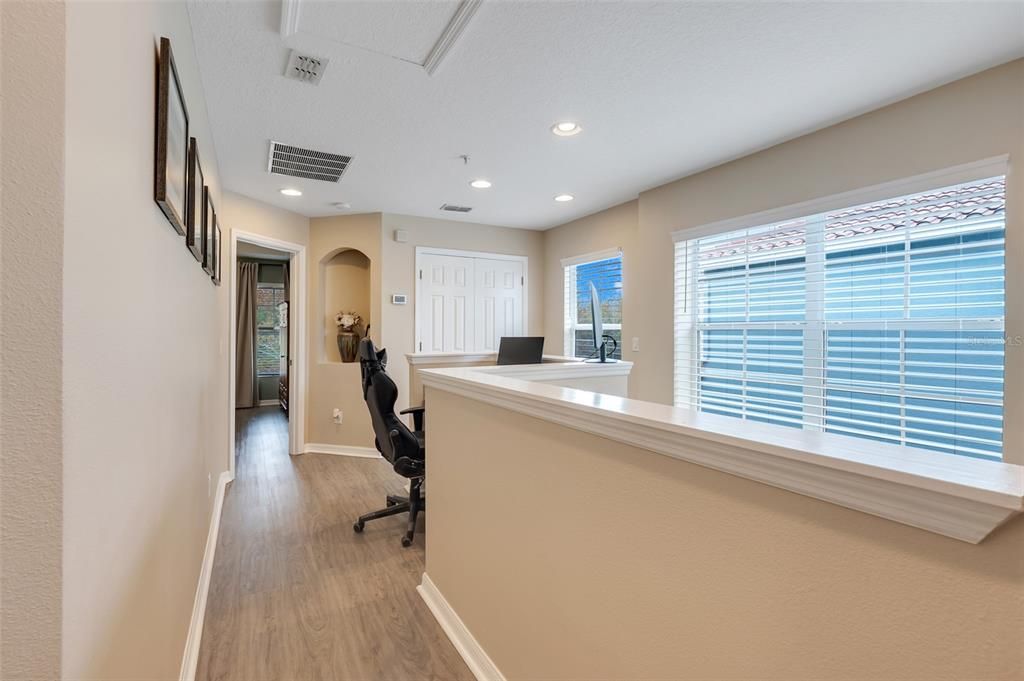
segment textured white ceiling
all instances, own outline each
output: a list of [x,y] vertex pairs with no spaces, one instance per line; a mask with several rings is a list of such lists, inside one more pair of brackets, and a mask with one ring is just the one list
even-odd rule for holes
[[305,2],[300,0],[298,30],[335,41],[342,44],[421,64],[454,14],[459,2],[451,0],[439,0],[411,2]]
[[[873,3],[677,2],[543,2],[485,1],[433,76],[411,61],[423,61],[457,5],[451,2],[300,2],[298,32],[285,40],[280,33],[281,3],[190,0],[190,12],[222,180],[227,189],[310,216],[338,214],[331,202],[350,202],[352,212],[382,211],[537,229],[551,227],[635,197],[638,192],[1024,55],[1024,2]],[[279,177],[265,172],[270,140],[355,156],[339,184]],[[331,59],[320,86],[312,86],[282,77],[290,47]],[[585,132],[573,138],[556,138],[548,128],[562,118],[581,121]],[[475,207],[465,217],[437,210],[444,202]],[[493,189],[476,191],[467,185],[476,176],[492,180]],[[302,188],[303,197],[291,200],[278,194],[284,185]],[[574,202],[556,203],[551,198],[564,191],[576,195]]]

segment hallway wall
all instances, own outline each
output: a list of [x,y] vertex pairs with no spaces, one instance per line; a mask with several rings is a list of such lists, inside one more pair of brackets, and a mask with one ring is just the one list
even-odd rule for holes
[[63,678],[166,679],[178,677],[210,521],[218,476],[226,467],[228,430],[227,287],[214,285],[153,201],[155,66],[160,36],[169,37],[188,108],[191,135],[198,139],[204,174],[218,212],[222,207],[217,158],[207,118],[185,2],[75,2],[67,4],[67,126],[64,276],[64,365]]

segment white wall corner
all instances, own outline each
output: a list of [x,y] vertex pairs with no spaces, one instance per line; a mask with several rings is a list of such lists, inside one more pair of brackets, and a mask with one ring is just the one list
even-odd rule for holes
[[194,681],[197,669],[208,595],[211,579],[215,553],[218,541],[220,521],[227,485],[233,479],[230,471],[225,471],[220,474],[209,527],[208,535],[195,596],[191,620],[184,650],[180,674],[180,681]]
[[426,573],[423,573],[421,583],[416,589],[447,636],[478,681],[506,681],[504,676],[444,597]]

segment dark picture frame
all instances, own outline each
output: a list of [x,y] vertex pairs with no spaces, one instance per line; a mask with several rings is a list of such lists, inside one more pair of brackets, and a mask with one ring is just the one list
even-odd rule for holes
[[213,234],[214,268],[214,273],[212,279],[215,285],[220,286],[221,282],[222,243],[222,236],[221,229],[219,222],[215,221]]
[[186,234],[186,221],[189,163],[189,118],[169,39],[161,37],[157,72],[154,199],[174,229],[180,234]]
[[215,275],[214,260],[214,252],[215,238],[214,231],[216,223],[216,214],[212,199],[212,193],[208,187],[204,187],[203,236],[202,255],[201,259],[203,270],[212,277]]
[[187,201],[186,232],[186,246],[199,263],[203,263],[206,233],[205,219],[205,179],[201,166],[196,138],[190,139]]

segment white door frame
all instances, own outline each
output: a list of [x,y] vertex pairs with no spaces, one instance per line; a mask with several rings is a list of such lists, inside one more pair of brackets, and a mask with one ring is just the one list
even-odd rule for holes
[[230,294],[229,365],[229,471],[233,480],[235,473],[235,427],[237,304],[237,269],[238,243],[242,242],[291,253],[289,279],[290,284],[289,301],[290,324],[289,337],[289,349],[292,359],[292,365],[289,369],[289,389],[288,393],[289,411],[289,453],[293,455],[302,454],[305,446],[305,422],[304,413],[308,375],[306,314],[307,302],[306,246],[238,230],[232,230],[230,246],[229,290]]
[[523,321],[523,336],[529,335],[529,311],[528,307],[529,291],[528,256],[491,253],[474,251],[417,246],[415,250],[415,268],[414,272],[415,288],[415,294],[413,305],[414,325],[415,329],[413,349],[420,347],[421,337],[421,331],[419,309],[422,281],[419,274],[421,270],[421,259],[423,255],[436,255],[501,260],[517,261],[523,263],[523,297],[522,301]]

